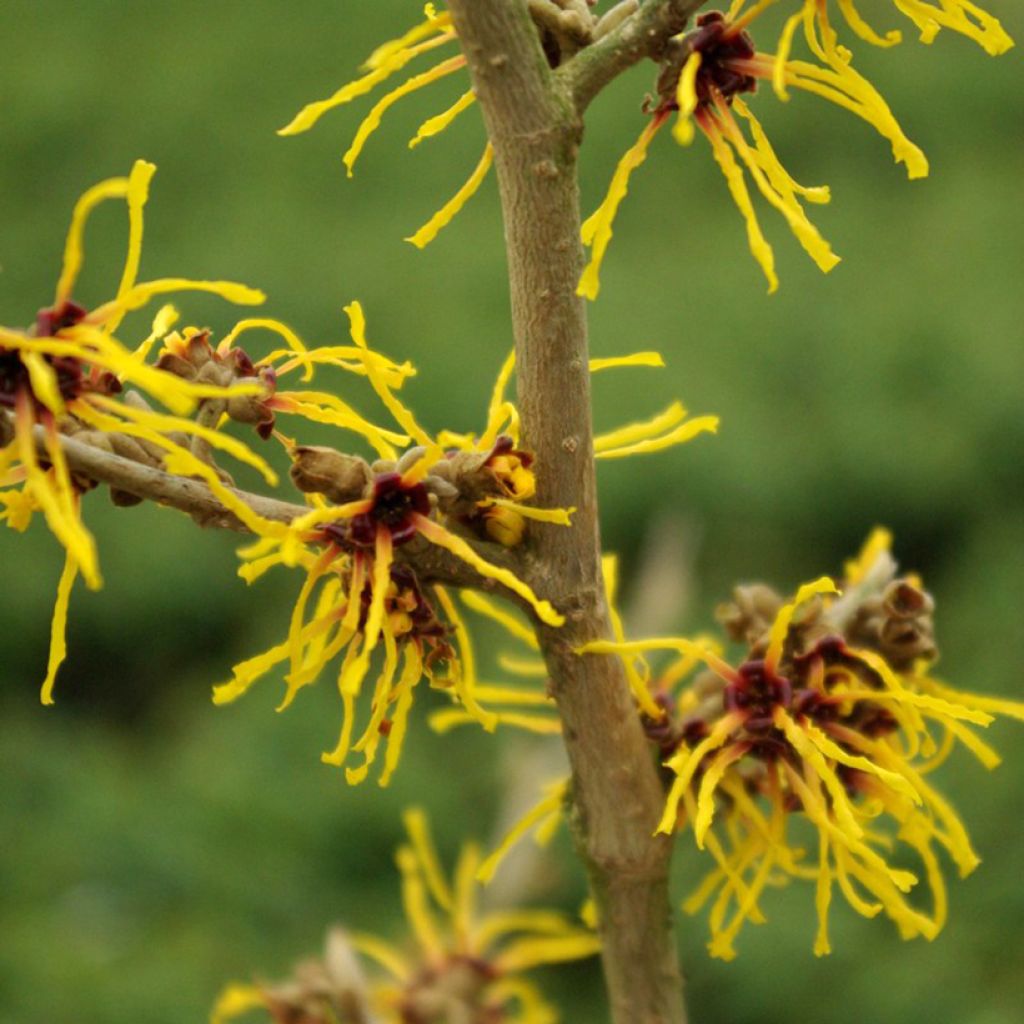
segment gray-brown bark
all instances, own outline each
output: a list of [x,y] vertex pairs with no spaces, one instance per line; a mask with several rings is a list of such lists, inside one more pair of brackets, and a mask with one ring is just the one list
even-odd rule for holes
[[494,150],[504,216],[520,403],[526,445],[537,454],[539,504],[577,508],[572,530],[535,531],[529,581],[568,616],[563,629],[537,628],[561,715],[572,771],[572,817],[578,848],[587,867],[601,919],[604,970],[615,1024],[683,1024],[685,1016],[667,892],[670,839],[651,835],[663,808],[663,789],[619,660],[574,653],[586,641],[609,635],[608,612],[603,593],[592,436],[585,306],[575,292],[583,263],[577,181],[577,149],[581,128],[574,97],[547,65],[523,0],[451,0],[450,7]]

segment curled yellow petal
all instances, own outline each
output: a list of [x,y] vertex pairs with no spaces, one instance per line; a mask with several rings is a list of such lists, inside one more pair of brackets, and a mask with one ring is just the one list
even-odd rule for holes
[[[750,147],[727,107],[722,104],[720,123],[726,135],[747,167],[759,191],[784,217],[797,240],[822,271],[827,273],[841,261],[807,217],[799,203],[791,186],[792,179],[785,172],[781,175],[777,172],[781,166],[759,124],[755,133],[756,149]],[[733,105],[736,111],[753,124],[757,123],[749,108],[737,97]]]
[[127,193],[129,181],[124,176],[105,180],[91,187],[78,200],[74,208],[64,251],[62,271],[57,283],[55,297],[55,306],[69,298],[81,268],[84,257],[83,238],[85,226],[89,216],[95,207],[105,200],[115,198],[123,198]]
[[363,65],[367,70],[383,66],[397,54],[408,49],[423,39],[451,29],[451,15],[447,12],[437,13],[433,4],[428,3],[424,9],[426,20],[415,26],[400,37],[386,42],[377,47]]
[[544,797],[517,822],[501,841],[497,849],[481,863],[477,873],[477,879],[484,884],[490,881],[501,862],[515,844],[533,828],[539,827],[552,818],[557,821],[561,814],[562,805],[568,788],[568,778],[547,784]]
[[801,586],[798,590],[793,601],[786,604],[779,610],[770,629],[768,646],[764,657],[766,668],[771,672],[775,671],[781,658],[786,637],[796,609],[814,596],[824,594],[839,594],[839,589],[830,577],[824,576],[817,580]]
[[356,300],[343,308],[350,322],[350,334],[357,347],[365,353],[364,358],[368,379],[383,403],[402,429],[419,444],[433,447],[434,442],[430,435],[418,424],[411,411],[395,398],[374,361],[369,358],[369,348],[365,335],[366,322],[361,304]]
[[711,144],[714,157],[726,179],[728,187],[735,203],[745,220],[749,247],[752,254],[764,273],[769,285],[768,292],[773,294],[778,288],[778,280],[774,267],[774,255],[761,230],[741,170],[715,122],[710,116],[698,117],[698,122]]
[[[149,186],[156,169],[155,165],[143,160],[136,160],[128,179],[126,199],[129,216],[129,237],[125,264],[117,293],[119,297],[127,293],[135,283],[140,265],[144,226],[143,209],[148,199]],[[108,332],[115,330],[123,316],[123,312],[116,315],[104,325]]]
[[134,285],[122,296],[98,309],[89,317],[101,320],[104,314],[135,310],[146,304],[156,295],[179,291],[199,291],[217,295],[234,304],[243,305],[257,305],[263,303],[266,297],[263,292],[236,282],[196,280],[181,278],[165,278]]
[[594,455],[597,459],[621,458],[639,454],[645,454],[662,450],[686,442],[703,433],[716,433],[720,422],[718,416],[702,416],[686,422],[658,437],[654,437],[638,441],[631,444],[613,448],[603,448],[601,452]]

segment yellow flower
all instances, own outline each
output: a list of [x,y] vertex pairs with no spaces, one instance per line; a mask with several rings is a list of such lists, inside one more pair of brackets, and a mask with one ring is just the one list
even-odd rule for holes
[[[934,938],[946,920],[946,890],[937,850],[943,847],[964,876],[980,863],[962,823],[949,803],[926,779],[959,740],[989,768],[999,759],[970,727],[987,725],[998,712],[1024,719],[1024,704],[960,693],[929,678],[925,665],[934,652],[929,600],[913,577],[895,580],[886,531],[876,531],[847,571],[841,588],[826,576],[802,587],[788,603],[741,587],[736,604],[723,610],[732,635],[748,640],[749,655],[735,668],[706,644],[675,638],[589,644],[584,650],[633,656],[656,650],[677,651],[683,663],[667,668],[670,676],[686,673],[698,661],[707,667],[658,739],[663,752],[678,744],[665,763],[674,775],[658,831],[666,833],[690,827],[700,848],[709,850],[717,865],[684,905],[692,913],[710,902],[711,954],[730,960],[735,954],[733,942],[745,922],[765,919],[758,902],[767,886],[796,877],[815,881],[819,925],[815,954],[829,953],[828,912],[834,885],[860,914],[890,916],[904,938]],[[927,911],[906,896],[918,882],[917,874],[894,866],[886,855],[894,838],[917,852],[932,899]],[[817,830],[816,860],[808,864],[794,834],[798,816]],[[721,835],[712,827],[717,817],[724,818]]]
[[[202,399],[215,394],[242,394],[256,390],[251,386],[226,390],[208,384],[184,381],[144,363],[144,352],[129,350],[112,335],[127,312],[143,307],[152,297],[174,291],[193,290],[215,293],[236,304],[262,303],[263,293],[234,282],[166,278],[141,283],[137,280],[143,234],[143,212],[155,166],[137,160],[129,176],[108,179],[88,189],[75,206],[53,304],[39,311],[32,331],[0,328],[0,503],[8,526],[23,530],[36,509],[66,550],[66,563],[59,585],[51,635],[49,668],[42,690],[43,703],[50,703],[55,674],[63,658],[67,606],[72,585],[79,571],[91,589],[102,585],[95,542],[80,518],[80,494],[93,483],[73,476],[61,447],[61,435],[90,432],[92,441],[115,447],[132,435],[158,447],[171,445],[158,429],[176,429],[202,434],[203,428],[181,418]],[[125,199],[130,218],[126,261],[115,297],[90,311],[71,298],[84,259],[83,236],[91,211],[106,199]],[[114,399],[127,384],[164,404],[178,416],[155,417],[161,426],[146,421],[149,413]],[[167,306],[157,316],[154,330],[165,330],[177,314]],[[145,461],[154,459],[153,449],[135,448],[135,454]],[[224,443],[235,455],[245,447],[229,441]],[[272,476],[262,459],[248,459]],[[114,421],[111,412],[124,416],[126,422]]]
[[[734,19],[713,11],[698,16],[696,30],[679,40],[666,59],[658,83],[658,99],[650,121],[635,145],[622,156],[603,202],[583,226],[583,242],[591,248],[591,259],[579,282],[578,294],[593,299],[598,294],[600,267],[612,235],[614,216],[627,191],[631,172],[643,163],[652,140],[675,112],[679,116],[672,132],[679,143],[687,146],[693,138],[692,120],[702,130],[726,179],[732,197],[746,222],[749,247],[768,280],[770,293],[777,289],[773,250],[762,234],[746,182],[743,167],[763,197],[781,214],[804,249],[825,273],[840,261],[806,215],[801,201],[826,204],[831,197],[827,188],[801,186],[783,167],[755,115],[742,97],[756,91],[758,80],[771,80],[782,99],[788,86],[814,93],[864,119],[890,142],[896,160],[905,164],[910,179],[928,174],[926,157],[904,135],[885,102],[872,85],[851,67],[849,52],[838,46],[823,4],[812,4],[788,22],[776,56],[758,54],[745,26],[769,4],[762,1]],[[788,58],[793,32],[802,21],[808,46],[823,66]],[[735,115],[750,128],[748,137]]]
[[[404,818],[410,841],[398,849],[396,858],[402,881],[402,898],[411,941],[399,946],[371,934],[355,933],[347,941],[378,974],[370,983],[369,1002],[384,1024],[395,1024],[415,1020],[499,1020],[514,1024],[556,1024],[560,1017],[525,974],[538,965],[571,961],[595,955],[600,947],[596,934],[551,910],[478,911],[476,877],[481,857],[474,843],[464,846],[451,880],[446,878],[422,811],[410,808]],[[328,1024],[337,1020],[337,1008],[362,992],[353,992],[355,969],[346,965],[344,969],[325,963],[324,969],[297,971],[295,979],[280,986],[230,985],[219,998],[210,1024],[221,1024],[261,1006],[280,1020],[294,1020],[299,1013],[310,1024]],[[317,980],[304,986],[303,977]]]

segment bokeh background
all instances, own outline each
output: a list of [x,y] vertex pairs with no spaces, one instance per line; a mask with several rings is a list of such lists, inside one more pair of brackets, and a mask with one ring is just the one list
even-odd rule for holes
[[[599,427],[654,412],[678,395],[694,410],[723,416],[721,435],[661,455],[601,466],[606,546],[622,555],[633,631],[703,629],[735,581],[762,578],[784,588],[840,565],[876,522],[893,527],[902,565],[920,570],[937,598],[943,675],[965,687],[1023,699],[1024,424],[1021,383],[1024,79],[1017,50],[998,60],[948,32],[926,48],[912,34],[890,52],[861,47],[857,59],[932,161],[932,177],[910,184],[871,129],[812,96],[781,105],[766,91],[755,105],[788,167],[801,180],[832,185],[833,204],[812,214],[845,262],[821,276],[764,203],[761,223],[776,247],[782,286],[771,298],[746,250],[743,226],[702,139],[686,152],[660,138],[621,210],[591,325],[595,355],[659,347],[670,369],[625,371],[595,381]],[[101,492],[85,501],[102,552],[106,589],[76,592],[56,707],[38,705],[60,551],[43,529],[0,535],[0,1014],[5,1024],[201,1021],[223,981],[283,975],[335,919],[392,936],[401,928],[393,852],[401,807],[417,801],[429,810],[449,859],[464,836],[493,839],[508,782],[549,754],[523,738],[414,732],[394,786],[351,789],[317,755],[333,743],[339,710],[329,684],[308,690],[287,714],[274,714],[279,683],[267,679],[236,706],[213,708],[208,691],[239,660],[279,640],[298,581],[282,572],[249,589],[234,576],[236,537],[198,530],[180,514],[156,508],[114,510]],[[266,289],[268,309],[313,342],[340,342],[345,301],[363,301],[376,347],[421,369],[406,391],[426,425],[473,429],[480,424],[489,384],[510,344],[497,192],[492,181],[424,254],[401,242],[462,182],[484,142],[477,113],[466,114],[446,136],[408,152],[406,139],[463,86],[450,80],[394,108],[348,181],[339,160],[368,104],[333,113],[299,139],[273,135],[304,102],[332,93],[376,43],[417,19],[420,5],[405,0],[268,2],[6,0],[0,7],[0,306],[3,323],[25,324],[51,296],[71,205],[86,186],[145,157],[159,164],[148,214],[143,274],[231,277]],[[866,922],[837,904],[832,958],[813,959],[813,893],[797,886],[769,898],[770,925],[746,930],[733,965],[707,959],[703,921],[678,920],[695,1024],[878,1021],[1010,1024],[1024,1019],[1024,762],[1019,722],[990,729],[1007,763],[991,775],[963,756],[948,765],[941,781],[965,816],[984,862],[972,878],[951,884],[951,923],[935,943],[902,944],[885,921]],[[616,159],[644,124],[638,108],[654,76],[650,65],[628,74],[595,103],[583,148],[584,206],[598,203]],[[111,203],[93,218],[79,299],[91,304],[112,295],[123,255],[124,210]],[[543,979],[572,1023],[604,1020],[596,965],[582,965]],[[573,910],[584,894],[564,841],[527,894]],[[226,331],[233,311],[216,300],[181,298],[186,321]],[[703,865],[684,842],[676,862],[680,898]],[[1024,37],[1024,14],[1010,0],[989,0],[1013,36]],[[345,398],[381,420],[369,391],[343,380]],[[861,8],[886,28],[899,17],[883,0]],[[145,333],[138,319],[122,335]]]

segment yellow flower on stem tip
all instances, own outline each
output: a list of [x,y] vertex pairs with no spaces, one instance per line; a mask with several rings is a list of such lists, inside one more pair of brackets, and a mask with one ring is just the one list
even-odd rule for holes
[[[425,20],[400,37],[381,45],[363,65],[365,74],[343,86],[330,97],[308,104],[278,134],[286,137],[307,131],[327,112],[364,96],[416,58],[455,41],[457,37],[448,12],[437,12],[431,3],[425,7]],[[343,157],[348,177],[353,177],[355,163],[369,138],[379,127],[385,113],[402,98],[463,69],[466,64],[465,57],[459,54],[444,60],[425,71],[412,76],[383,96],[371,109],[359,126],[353,141]],[[492,147],[487,143],[479,162],[463,185],[430,219],[405,240],[421,249],[431,242],[479,189],[492,164]],[[446,130],[460,114],[474,104],[475,96],[471,90],[464,93],[449,107],[423,122],[409,143],[411,149]]]
[[[402,899],[410,940],[399,945],[368,933],[350,933],[344,937],[370,968],[368,1002],[382,1024],[432,1020],[499,1020],[513,1024],[556,1024],[561,1018],[526,975],[537,966],[583,959],[599,953],[600,943],[593,931],[550,909],[479,910],[476,880],[480,857],[476,844],[464,844],[451,878],[446,877],[423,811],[413,807],[403,814],[409,841],[398,849],[396,859],[402,886]],[[210,1024],[223,1024],[261,1005],[279,1020],[301,1020],[325,1024],[338,1019],[333,1009],[350,1003],[353,994],[365,999],[366,992],[352,993],[355,969],[340,970],[325,962],[326,972],[300,968],[294,979],[279,986],[229,985],[220,996]],[[303,985],[303,977],[328,978],[327,983]]]
[[[773,293],[778,285],[772,249],[761,230],[747,184],[748,175],[764,199],[783,216],[797,240],[822,271],[828,272],[840,261],[808,218],[801,202],[827,203],[831,197],[826,187],[806,187],[795,181],[782,165],[759,122],[741,95],[756,92],[758,79],[772,81],[779,96],[785,99],[787,86],[813,93],[862,118],[890,142],[896,160],[906,165],[909,178],[926,176],[929,167],[923,153],[906,138],[882,97],[849,63],[850,54],[837,44],[822,4],[809,4],[786,25],[777,56],[759,54],[745,27],[769,3],[757,3],[735,20],[715,11],[698,15],[696,31],[679,39],[677,49],[667,58],[658,82],[658,99],[650,121],[635,144],[621,158],[603,203],[583,225],[582,241],[591,248],[591,258],[579,282],[577,293],[593,300],[599,292],[599,270],[611,237],[615,214],[627,192],[631,173],[644,162],[652,140],[675,112],[678,116],[672,133],[682,146],[691,143],[695,121],[709,142],[734,201],[745,219],[749,246]],[[788,58],[792,35],[802,20],[809,48],[823,66]]]
[[[14,528],[23,530],[35,509],[41,511],[49,527],[66,550],[66,564],[61,577],[52,627],[49,669],[42,690],[43,703],[49,703],[56,670],[63,659],[67,606],[73,581],[80,572],[91,589],[99,588],[101,581],[95,542],[80,518],[80,493],[92,484],[71,474],[61,444],[61,434],[85,430],[141,436],[148,443],[167,442],[150,427],[142,426],[139,410],[113,399],[128,384],[172,409],[176,429],[200,429],[179,418],[208,395],[252,393],[254,386],[225,390],[205,384],[184,381],[155,369],[112,335],[126,313],[144,305],[155,295],[188,290],[210,292],[238,304],[262,303],[263,293],[237,283],[169,278],[139,283],[138,276],[143,235],[143,212],[155,166],[139,159],[128,176],[108,179],[88,189],[75,205],[53,304],[39,311],[34,327],[28,331],[0,328],[0,488],[17,487],[3,492],[4,519]],[[88,218],[97,205],[108,199],[124,199],[129,217],[127,256],[115,297],[90,311],[71,298],[84,260],[83,238]],[[116,428],[106,415],[115,408],[136,420],[134,429]],[[157,326],[163,330],[176,315],[170,306],[157,315]]]
[[[996,713],[1024,720],[1024,704],[961,693],[928,677],[922,650],[932,654],[929,600],[912,577],[895,580],[887,530],[871,535],[860,556],[848,564],[841,588],[826,576],[800,588],[792,600],[764,601],[747,616],[764,623],[744,634],[753,638],[748,657],[735,669],[707,644],[672,638],[589,644],[584,650],[631,656],[659,650],[679,653],[685,673],[698,661],[708,670],[694,682],[691,695],[662,726],[661,747],[674,776],[658,832],[692,828],[698,846],[709,851],[717,864],[683,906],[695,913],[710,902],[711,954],[730,960],[735,954],[733,943],[744,923],[764,921],[759,901],[766,887],[795,877],[815,881],[819,927],[814,949],[819,956],[829,952],[828,911],[835,885],[856,911],[869,917],[884,911],[905,938],[934,938],[945,922],[948,899],[937,849],[943,847],[963,877],[980,863],[957,812],[926,779],[959,741],[990,769],[999,757],[971,728],[989,724]],[[932,899],[928,910],[906,896],[919,881],[916,873],[892,865],[887,855],[895,839],[916,852]],[[808,857],[800,844],[801,830],[817,834],[816,850]],[[757,619],[773,606],[772,617]],[[721,833],[712,826],[721,817]]]

